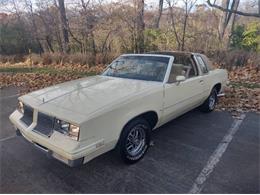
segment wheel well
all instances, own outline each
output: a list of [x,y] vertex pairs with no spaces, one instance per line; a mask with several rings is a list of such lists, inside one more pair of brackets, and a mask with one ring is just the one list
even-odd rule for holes
[[220,92],[221,88],[221,83],[217,83],[216,86],[215,84],[213,88],[216,88],[218,94]]
[[[146,112],[136,116],[130,120],[126,123],[122,130],[123,130],[128,123],[138,118],[143,118],[151,125],[151,129],[153,129],[157,123],[158,121],[158,116],[156,112],[154,111],[150,111]],[[116,145],[117,147],[120,139],[120,136]],[[121,137],[121,135],[123,131],[121,131],[120,135]]]
[[151,129],[153,129],[157,123],[158,121],[158,117],[157,113],[153,111],[148,111],[150,112],[147,112],[143,114],[140,115],[140,117],[143,117],[146,121],[147,119],[147,122],[151,125]]
[[156,112],[154,111],[149,111],[144,113],[143,113],[135,117],[128,122],[128,123],[133,120],[137,118],[144,118],[150,125],[152,130],[154,128],[158,121],[158,116]]

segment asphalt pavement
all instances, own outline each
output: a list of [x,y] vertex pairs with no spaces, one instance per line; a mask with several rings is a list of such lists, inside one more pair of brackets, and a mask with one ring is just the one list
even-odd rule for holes
[[18,91],[16,87],[0,88],[0,193],[190,193],[260,193],[260,115],[255,113],[246,113],[244,119],[237,120],[232,118],[228,112],[214,112],[207,114],[194,110],[172,121],[153,132],[152,137],[154,144],[141,161],[133,165],[125,165],[112,151],[100,156],[81,167],[71,168],[54,159],[50,159],[21,137],[17,137],[8,117],[15,108],[17,103]]

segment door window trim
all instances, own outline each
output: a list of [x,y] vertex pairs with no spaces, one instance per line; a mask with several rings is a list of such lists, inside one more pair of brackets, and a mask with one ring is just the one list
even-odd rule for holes
[[[197,66],[199,66],[200,71],[202,75],[210,73],[209,72],[209,71],[207,66],[203,59],[200,55],[195,55],[196,63],[197,61]],[[206,69],[206,72],[204,72],[202,68],[201,63],[199,63],[199,58],[200,58],[202,62]]]
[[[191,65],[194,69],[196,75],[195,75],[191,77],[186,77],[185,81],[182,82],[184,82],[191,79],[199,77],[201,72],[200,69],[199,67],[198,69],[197,61],[198,60],[194,59],[194,55],[190,56],[189,58],[191,62]],[[163,83],[170,84],[178,83],[179,82],[175,82],[169,83],[170,74],[172,70],[174,63],[174,58],[175,60],[174,56],[171,60],[170,58],[169,64],[170,64],[166,72],[165,78],[165,82]]]

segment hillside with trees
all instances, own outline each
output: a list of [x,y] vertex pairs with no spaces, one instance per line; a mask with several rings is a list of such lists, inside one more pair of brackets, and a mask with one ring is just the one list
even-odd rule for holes
[[[96,57],[102,58],[102,62],[105,62],[109,56],[116,56],[122,53],[137,53],[155,50],[185,50],[209,53],[224,50],[236,49],[255,52],[260,52],[259,39],[260,24],[259,7],[259,1],[222,0],[220,5],[214,4],[210,0],[200,4],[195,0],[159,0],[158,4],[140,0],[124,1],[113,1],[109,2],[90,0],[75,0],[73,1],[55,0],[34,1],[30,0],[5,0],[1,1],[0,26],[1,33],[0,46],[0,55],[6,55],[27,54],[31,53],[42,54],[46,53],[85,54],[92,60],[88,63],[94,63]],[[229,11],[224,9],[231,7]]]

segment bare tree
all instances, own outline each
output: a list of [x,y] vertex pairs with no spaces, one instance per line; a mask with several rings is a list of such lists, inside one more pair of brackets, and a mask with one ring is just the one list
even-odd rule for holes
[[58,5],[59,9],[61,24],[62,34],[63,38],[62,42],[63,48],[62,47],[63,51],[63,52],[68,53],[69,51],[69,46],[68,48],[69,41],[68,24],[66,14],[64,2],[64,0],[58,0],[59,6]]
[[136,19],[137,33],[137,38],[136,51],[139,53],[143,53],[144,51],[144,31],[145,27],[144,20],[144,0],[137,0],[137,15]]
[[90,0],[89,0],[86,2],[83,0],[81,0],[81,4],[83,11],[82,13],[84,18],[84,22],[86,26],[85,31],[85,35],[88,40],[89,40],[91,47],[94,60],[96,58],[96,54],[97,52],[95,39],[93,31],[94,31],[95,24],[97,23],[95,15],[91,12],[94,12],[90,9],[88,9],[89,3],[90,5]]
[[161,14],[162,16],[163,4],[164,0],[159,0],[159,5],[158,14],[156,18],[155,17],[155,22],[154,27],[158,29],[160,24]]
[[[260,17],[260,0],[258,0],[258,13],[251,13],[240,11],[227,7],[221,6],[216,4],[216,0],[214,0],[213,4],[210,0],[207,0],[208,5],[210,6],[218,9],[225,12],[233,13],[244,16],[255,17]],[[236,0],[232,0],[234,1]]]
[[[233,25],[234,25],[235,17],[236,14],[232,12],[222,12],[219,24],[219,36],[220,40],[223,40],[225,33],[227,29],[228,25],[231,26],[231,30]],[[228,10],[230,6],[231,11],[232,10],[237,10],[239,3],[240,0],[222,0],[222,7],[224,7]]]
[[197,0],[183,0],[185,8],[185,12],[183,26],[182,38],[181,45],[181,50],[184,51],[185,43],[186,29],[188,21],[188,18],[191,11]]
[[34,38],[39,46],[40,47],[40,51],[43,52],[44,52],[42,45],[39,38],[37,25],[36,24],[34,12],[32,2],[31,0],[25,0],[25,4],[28,10],[28,11],[31,21],[32,24],[31,24],[33,28],[32,31],[32,35],[33,33]]
[[37,27],[38,29],[38,34],[40,38],[40,41],[44,50],[44,51],[49,52],[57,52],[55,51],[63,52],[63,42],[61,29],[61,25],[59,12],[59,8],[55,0],[51,0],[43,1],[39,0],[35,0],[33,1],[37,7],[35,13],[34,12]]
[[167,0],[168,6],[168,7],[170,14],[171,23],[175,37],[175,38],[177,42],[177,49],[179,50],[181,46],[181,42],[179,36],[177,32],[176,23],[174,13],[173,7],[174,9],[175,0]]
[[194,6],[197,0],[183,0],[184,6],[184,11],[182,23],[182,30],[181,34],[177,32],[177,30],[176,23],[177,23],[175,18],[176,14],[174,14],[174,8],[175,1],[173,0],[167,0],[169,8],[171,21],[173,29],[173,30],[177,43],[178,47],[177,45],[178,50],[185,50],[185,46],[186,30],[188,22],[188,18],[192,9]]

